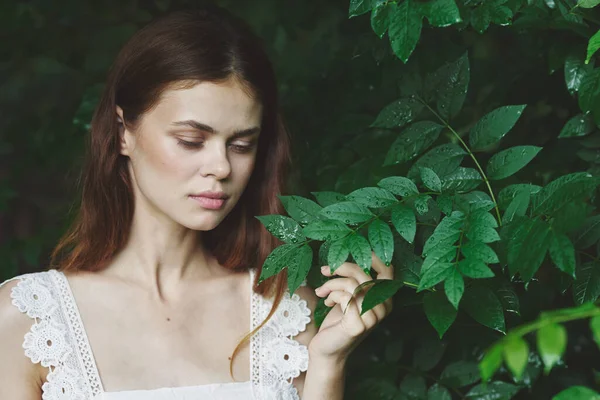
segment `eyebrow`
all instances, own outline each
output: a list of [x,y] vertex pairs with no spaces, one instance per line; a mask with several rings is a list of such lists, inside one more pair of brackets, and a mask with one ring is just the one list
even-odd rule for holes
[[[215,129],[210,126],[195,120],[187,120],[183,121],[177,121],[172,123],[171,125],[176,126],[183,126],[190,127],[196,130],[207,132],[213,134],[218,133]],[[237,138],[250,136],[260,132],[260,128],[258,127],[251,128],[235,131],[232,136],[233,138]]]

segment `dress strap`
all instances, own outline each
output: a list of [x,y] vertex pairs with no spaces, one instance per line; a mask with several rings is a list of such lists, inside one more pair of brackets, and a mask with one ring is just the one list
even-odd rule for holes
[[101,390],[101,386],[95,385],[88,375],[80,356],[73,323],[74,315],[67,310],[67,304],[70,300],[61,283],[60,278],[66,279],[63,274],[55,270],[41,272],[28,274],[17,277],[18,284],[12,288],[11,293],[12,303],[23,313],[34,319],[30,330],[25,336],[23,344],[26,356],[34,363],[38,363],[50,369],[46,381],[42,386],[43,400],[60,400],[64,399],[83,400],[90,400]]
[[94,396],[98,395],[104,391],[90,343],[71,288],[65,275],[61,272],[55,272],[53,276],[61,298],[64,314],[66,315],[71,335],[76,346],[74,346],[77,353],[77,358],[80,364],[80,368],[83,372],[87,383],[91,391]]
[[[292,384],[292,380],[308,369],[308,348],[292,338],[305,329],[310,320],[311,310],[307,307],[307,302],[296,293],[290,296],[289,289],[285,290],[282,300],[271,319],[251,338],[251,378],[254,396],[258,399],[273,400],[299,400],[298,392]],[[273,305],[273,301],[258,294],[252,290],[251,329],[255,329],[268,315]],[[255,271],[253,271],[251,277],[253,283]]]

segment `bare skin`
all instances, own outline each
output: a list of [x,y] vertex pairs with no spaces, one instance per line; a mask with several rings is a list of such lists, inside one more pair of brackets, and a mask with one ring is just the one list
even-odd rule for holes
[[[135,211],[129,242],[104,270],[94,273],[67,274],[95,357],[106,392],[233,382],[229,374],[229,358],[236,344],[250,330],[250,284],[248,272],[232,272],[221,266],[202,245],[202,232],[214,229],[233,208],[245,189],[255,163],[256,143],[260,134],[262,107],[235,79],[220,83],[202,82],[190,88],[166,90],[155,108],[144,115],[137,127],[123,127],[121,134],[121,153],[130,159],[129,168],[134,190]],[[10,288],[16,283],[12,282],[0,289],[0,354],[12,362],[0,362],[0,398],[39,399],[48,369],[31,363],[23,354],[22,341],[32,322],[9,303]],[[223,208],[216,210],[205,209],[189,196],[206,190],[223,191],[230,196]],[[250,380],[249,349],[247,343],[236,357],[233,367],[234,377],[239,382]],[[317,299],[311,289],[301,288],[298,293],[309,300],[309,307],[313,310]],[[297,338],[306,345],[316,330],[312,325]],[[213,129],[212,133],[194,126],[184,121],[197,121]],[[303,373],[295,382],[301,392],[304,377]],[[250,135],[234,138],[234,132],[246,131]],[[122,110],[116,107],[116,118],[123,118]],[[195,143],[195,147],[183,146],[181,141]]]

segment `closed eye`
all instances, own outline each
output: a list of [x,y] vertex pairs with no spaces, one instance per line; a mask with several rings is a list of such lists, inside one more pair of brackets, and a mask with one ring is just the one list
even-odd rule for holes
[[[232,144],[230,145],[233,150],[238,153],[246,153],[251,152],[254,148],[256,144],[254,141],[246,145]],[[178,139],[178,144],[188,149],[198,149],[202,147],[204,143],[203,141],[199,142],[194,142]]]

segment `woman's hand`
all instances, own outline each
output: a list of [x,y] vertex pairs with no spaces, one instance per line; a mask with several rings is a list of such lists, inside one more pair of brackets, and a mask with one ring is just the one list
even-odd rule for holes
[[[370,284],[356,295],[355,299],[350,302],[353,292],[360,284],[373,280],[358,264],[346,262],[336,269],[334,273],[339,278],[331,279],[315,290],[316,295],[320,297],[326,297],[325,305],[334,307],[327,315],[316,334],[310,342],[308,347],[311,360],[327,361],[333,364],[340,363],[345,363],[349,355],[377,324],[392,311],[392,299],[390,298],[361,315],[362,302]],[[394,279],[394,269],[392,265],[386,266],[372,251],[372,267],[377,273],[376,279]],[[326,276],[331,276],[330,266],[323,266],[320,271]]]

